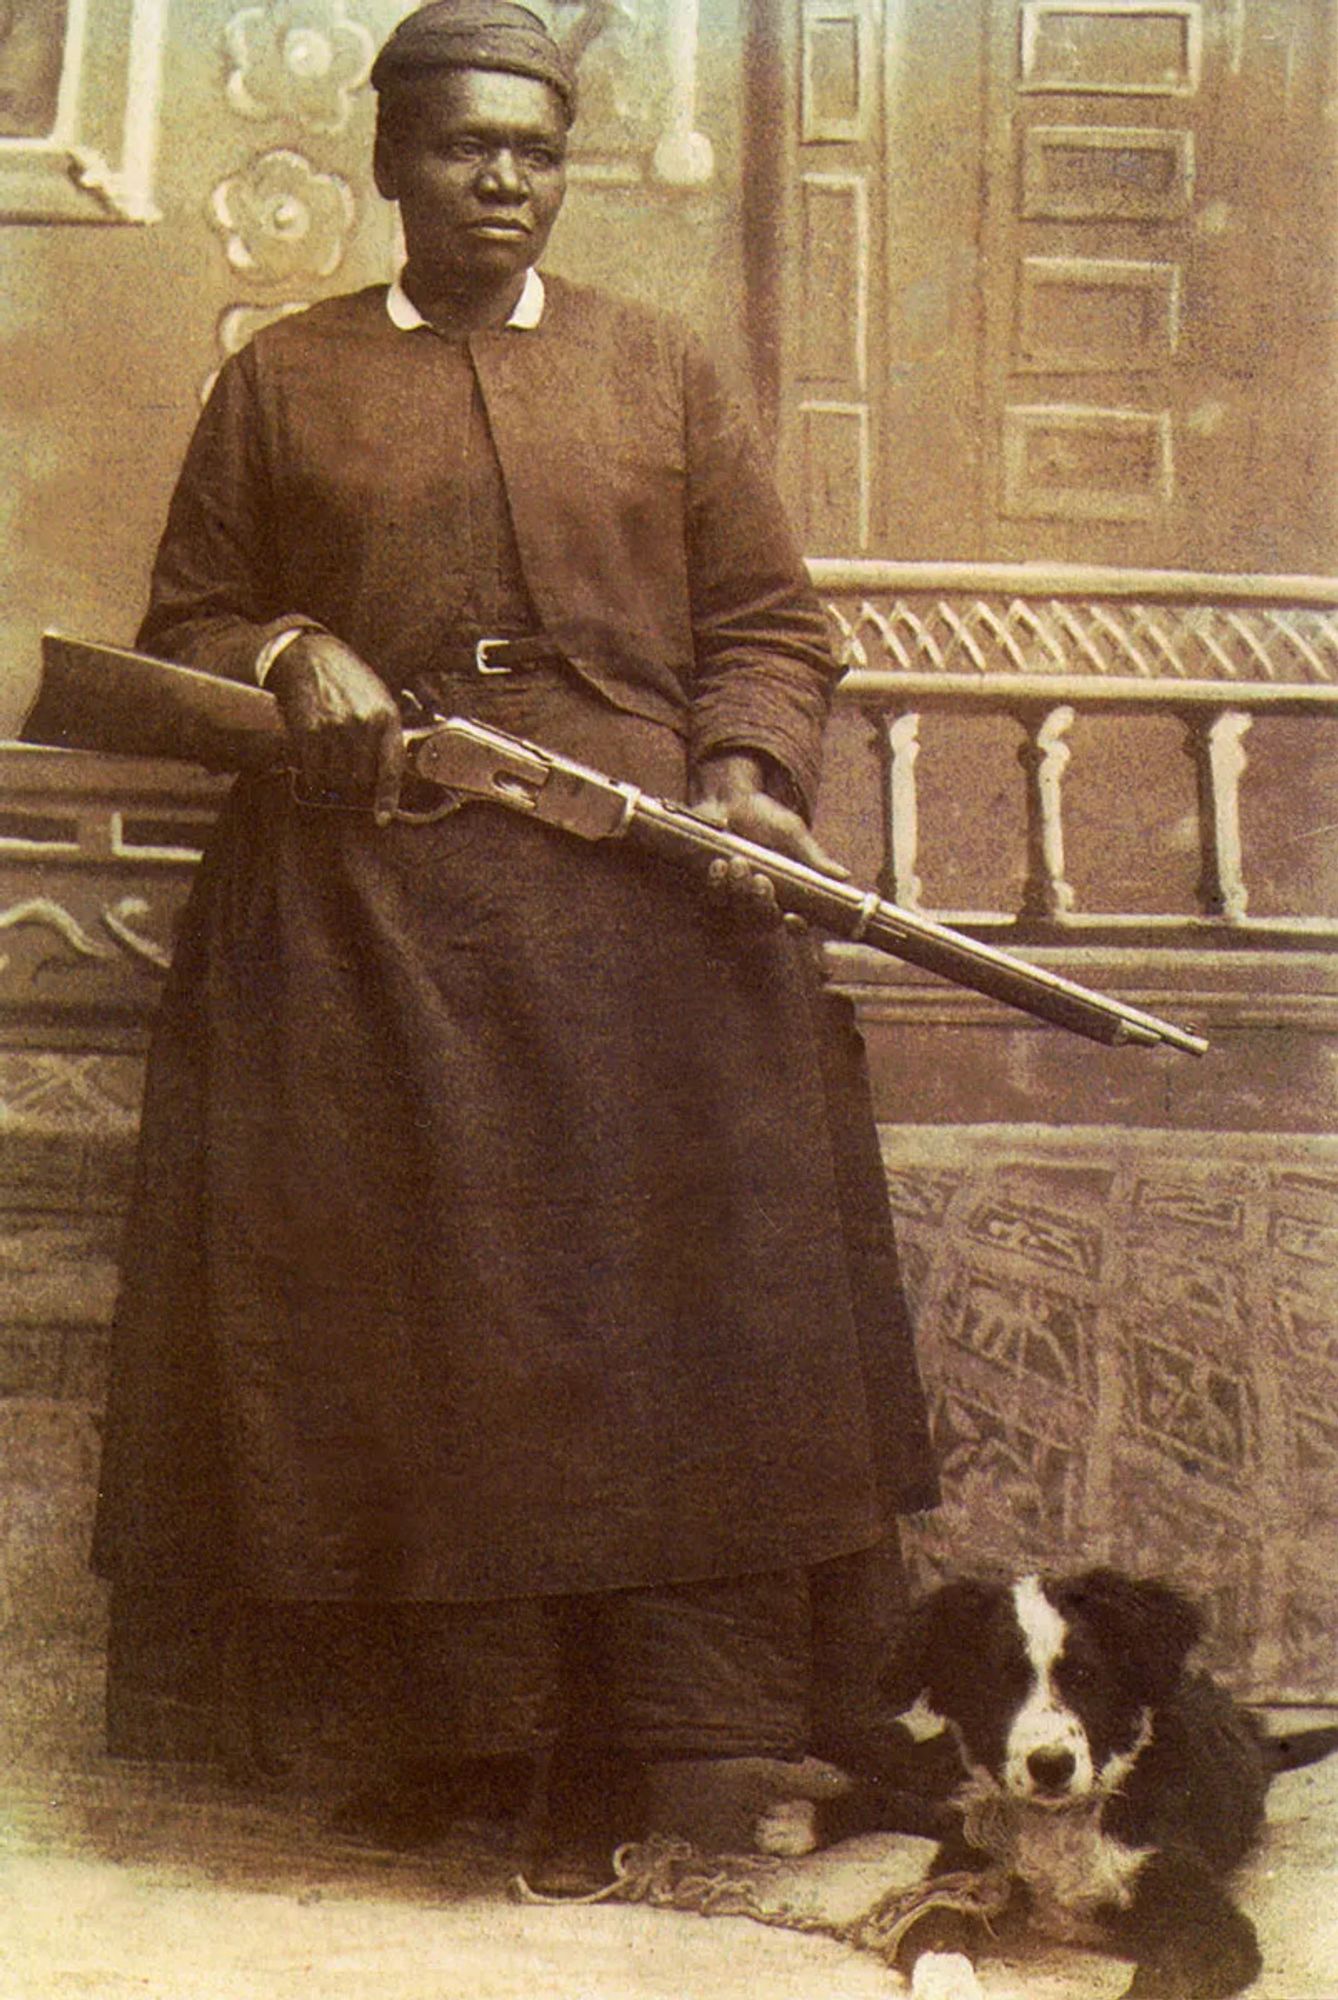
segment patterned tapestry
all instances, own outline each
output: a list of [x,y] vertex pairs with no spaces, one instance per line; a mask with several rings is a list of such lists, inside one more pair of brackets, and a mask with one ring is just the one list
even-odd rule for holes
[[1338,1143],[1303,1136],[993,1126],[883,1129],[884,1156],[945,1481],[945,1507],[911,1525],[907,1540],[918,1582],[991,1568],[1070,1567],[1100,1560],[1181,1583],[1205,1604],[1211,1621],[1204,1661],[1256,1699],[1338,1699]]

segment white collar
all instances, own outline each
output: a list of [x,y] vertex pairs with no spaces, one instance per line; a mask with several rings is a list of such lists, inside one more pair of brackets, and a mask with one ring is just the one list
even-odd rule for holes
[[[537,270],[531,266],[526,272],[524,284],[516,305],[506,323],[508,329],[531,330],[540,325],[545,305],[545,287]],[[430,324],[408,297],[399,276],[389,286],[386,297],[386,310],[393,324],[400,330],[413,330]]]

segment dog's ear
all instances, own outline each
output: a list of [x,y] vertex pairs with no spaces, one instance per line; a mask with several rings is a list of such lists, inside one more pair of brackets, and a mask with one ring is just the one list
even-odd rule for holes
[[999,1586],[968,1579],[946,1583],[913,1606],[879,1681],[882,1693],[897,1713],[906,1710],[922,1695],[936,1712],[945,1716],[953,1714],[959,1687],[974,1680],[985,1634],[991,1624],[1000,1596]]
[[1166,1694],[1179,1679],[1189,1652],[1203,1634],[1203,1618],[1197,1606],[1181,1591],[1161,1581],[1130,1577],[1110,1568],[1097,1567],[1048,1588],[1063,1613],[1082,1616],[1094,1632],[1104,1651],[1127,1680],[1152,1699]]

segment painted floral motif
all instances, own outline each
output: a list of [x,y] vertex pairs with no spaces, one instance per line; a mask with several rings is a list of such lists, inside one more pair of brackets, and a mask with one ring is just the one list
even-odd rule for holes
[[376,47],[368,28],[346,17],[343,0],[273,0],[271,5],[244,8],[227,26],[225,40],[232,65],[227,82],[227,98],[235,110],[252,120],[289,116],[314,134],[342,131],[349,119],[353,93],[366,82]]
[[339,175],[317,171],[303,155],[289,149],[275,149],[253,159],[241,172],[226,179],[215,191],[211,203],[212,218],[224,236],[227,259],[234,269],[257,281],[278,283],[331,276],[341,262],[355,213],[352,191]]
[[[311,301],[301,299],[261,305],[242,304],[226,308],[218,322],[217,334],[219,350],[225,359],[241,351],[262,328],[280,319],[304,310]],[[199,399],[201,406],[207,401],[220,372],[219,367],[214,367],[200,386]]]

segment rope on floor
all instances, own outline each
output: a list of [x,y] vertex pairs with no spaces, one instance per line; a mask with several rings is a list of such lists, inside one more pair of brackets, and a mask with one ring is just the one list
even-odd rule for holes
[[742,1916],[762,1924],[831,1938],[874,1953],[891,1966],[901,1941],[911,1926],[930,1910],[950,1910],[973,1916],[987,1925],[1002,1912],[1009,1898],[1009,1883],[1002,1869],[946,1873],[887,1893],[854,1918],[841,1923],[774,1893],[792,1863],[754,1855],[704,1854],[685,1841],[654,1836],[647,1841],[622,1844],[612,1855],[612,1880],[592,1892],[570,1896],[541,1894],[518,1875],[512,1885],[517,1899],[531,1905],[577,1907],[616,1902],[640,1904],[709,1916]]

